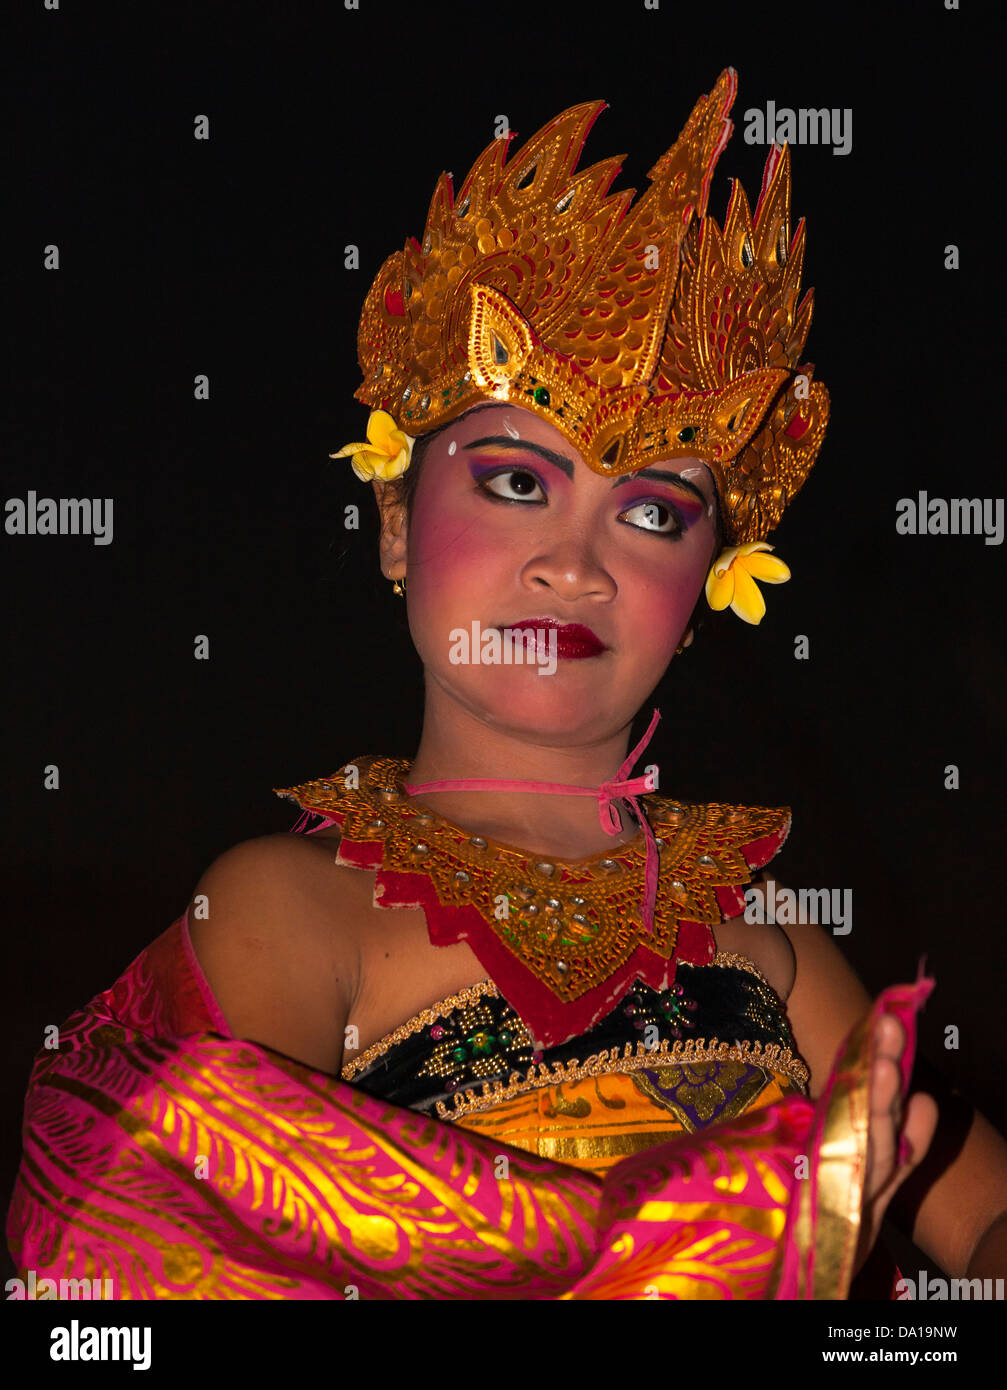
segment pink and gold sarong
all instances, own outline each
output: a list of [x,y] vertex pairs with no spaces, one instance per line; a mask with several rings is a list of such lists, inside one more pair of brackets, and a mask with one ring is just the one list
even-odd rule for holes
[[445,1123],[392,1105],[253,1043],[233,1038],[196,960],[183,916],[143,952],[113,986],[67,1022],[57,1051],[42,1051],[34,1066],[25,1105],[23,1155],[8,1217],[8,1240],[17,1267],[53,1278],[111,1278],[115,1297],[137,1299],[839,1299],[847,1297],[854,1270],[865,1171],[873,1021],[882,1012],[896,1016],[907,1031],[901,1083],[907,1093],[915,1045],[915,1015],[933,986],[927,979],[886,989],[846,1041],[817,1103],[793,1093],[698,1133],[682,1133],[593,1171],[506,1143],[490,1109],[464,1125]]

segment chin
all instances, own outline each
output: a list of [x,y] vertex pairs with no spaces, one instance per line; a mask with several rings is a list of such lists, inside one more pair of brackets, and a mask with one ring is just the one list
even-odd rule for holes
[[536,668],[465,668],[461,678],[459,666],[433,675],[443,690],[483,723],[492,728],[556,747],[579,745],[592,738],[608,737],[629,722],[642,702],[631,697],[620,699],[610,671],[600,672],[596,659],[580,661],[559,661],[555,673],[541,676]]

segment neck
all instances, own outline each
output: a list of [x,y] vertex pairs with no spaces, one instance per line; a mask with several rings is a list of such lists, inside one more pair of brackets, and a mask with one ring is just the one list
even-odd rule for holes
[[[421,741],[406,780],[412,784],[452,779],[483,778],[553,782],[594,788],[614,775],[627,755],[630,725],[582,743],[559,746],[552,742],[535,743],[523,735],[490,726],[456,702],[430,696],[429,689]],[[420,792],[413,799],[466,830],[548,857],[579,858],[613,848],[635,838],[639,830],[627,808],[618,806],[622,829],[620,835],[608,835],[600,824],[597,800],[585,797],[508,790]]]

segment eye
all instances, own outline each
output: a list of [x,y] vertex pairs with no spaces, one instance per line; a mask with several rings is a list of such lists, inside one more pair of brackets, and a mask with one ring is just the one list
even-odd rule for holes
[[544,491],[538,478],[528,470],[520,469],[507,469],[482,480],[479,485],[482,489],[503,500],[540,502],[546,500]]
[[664,502],[651,500],[636,505],[619,514],[618,519],[641,529],[677,538],[683,534],[685,529],[677,512]]

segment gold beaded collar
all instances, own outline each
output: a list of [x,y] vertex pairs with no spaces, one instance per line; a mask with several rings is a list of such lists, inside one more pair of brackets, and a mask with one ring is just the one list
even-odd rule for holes
[[410,765],[406,760],[365,756],[345,765],[333,776],[274,791],[303,809],[336,821],[343,833],[336,862],[377,872],[374,903],[381,907],[423,907],[434,946],[466,940],[505,996],[543,1039],[554,1029],[548,1020],[563,1014],[562,1032],[589,1025],[635,976],[660,989],[673,982],[675,960],[706,964],[716,950],[711,927],[744,909],[743,887],[783,843],[790,826],[789,809],[684,803],[649,793],[641,798],[659,849],[659,877],[653,934],[644,928],[640,915],[645,864],[643,832],[624,845],[576,860],[545,859],[517,847],[473,835],[410,799],[404,788]]

